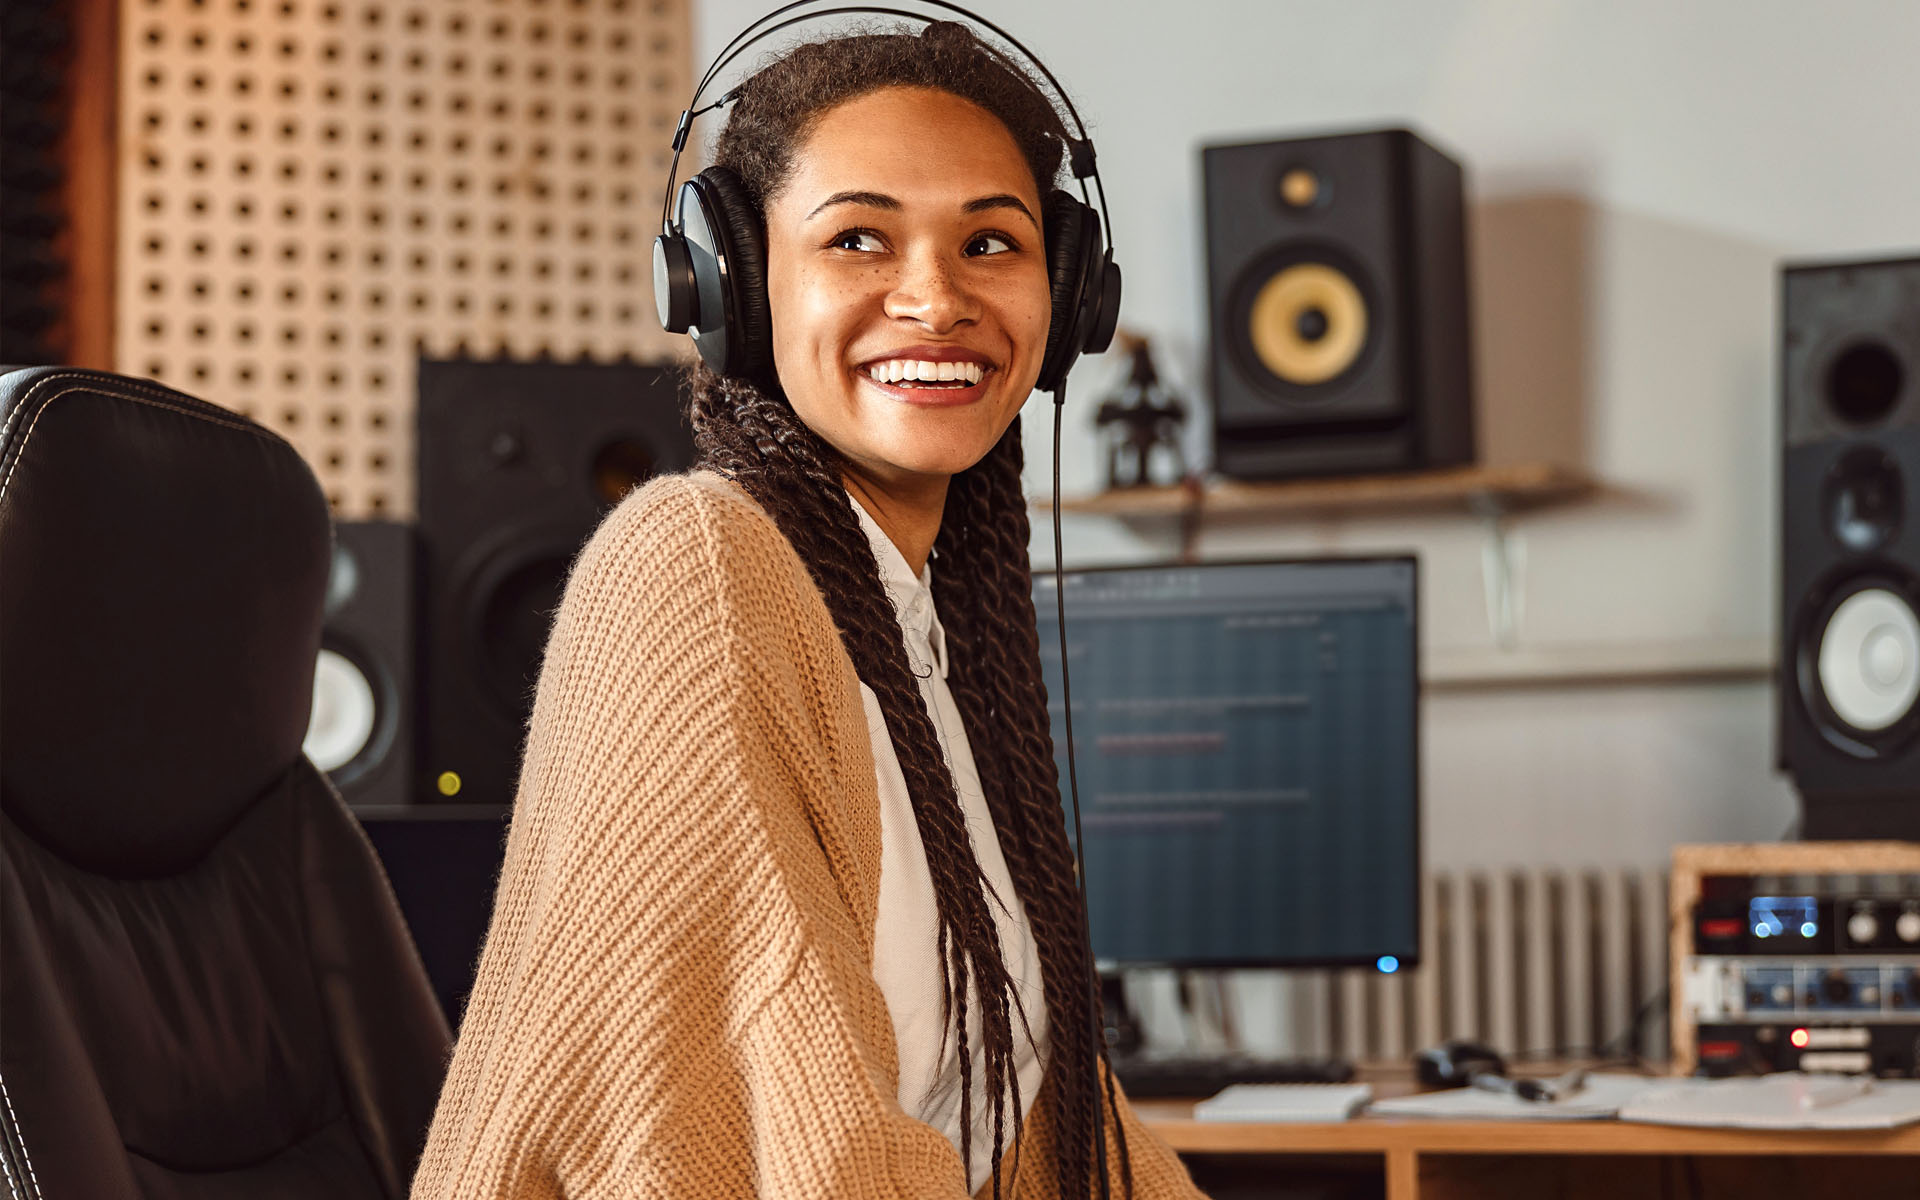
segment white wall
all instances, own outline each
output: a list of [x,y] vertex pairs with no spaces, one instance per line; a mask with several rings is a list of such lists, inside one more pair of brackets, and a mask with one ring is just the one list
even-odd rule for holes
[[[978,0],[978,8],[1046,58],[1093,126],[1127,284],[1123,323],[1157,339],[1164,373],[1204,407],[1205,297],[1197,147],[1205,143],[1410,123],[1468,166],[1483,457],[1492,462],[1548,457],[1586,467],[1610,485],[1603,500],[1518,521],[1524,610],[1517,648],[1496,648],[1487,625],[1480,529],[1458,517],[1216,526],[1202,537],[1202,556],[1413,548],[1423,556],[1423,636],[1432,670],[1449,678],[1552,674],[1614,656],[1646,666],[1711,662],[1749,667],[1747,682],[1626,687],[1566,683],[1431,693],[1424,734],[1430,860],[1463,866],[1545,858],[1599,862],[1660,860],[1673,840],[1778,836],[1792,814],[1791,792],[1771,775],[1770,686],[1755,673],[1768,659],[1775,601],[1774,296],[1780,259],[1878,254],[1920,248],[1920,106],[1913,89],[1920,5],[1888,0],[1810,5],[1784,0],[1331,3]],[[1075,375],[1063,446],[1063,492],[1086,493],[1100,486],[1090,413],[1121,364],[1091,359]],[[1173,550],[1165,534],[1069,517],[1068,563],[1157,558]],[[694,0],[699,64],[763,9],[762,0]],[[1040,396],[1027,409],[1031,489],[1047,492],[1050,405]],[[1044,521],[1036,522],[1036,563],[1052,560]]]

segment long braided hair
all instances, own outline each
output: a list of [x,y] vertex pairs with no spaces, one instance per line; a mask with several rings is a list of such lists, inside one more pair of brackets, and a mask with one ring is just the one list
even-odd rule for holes
[[[982,461],[952,478],[934,551],[936,600],[948,641],[949,680],[1011,878],[1037,944],[1049,1026],[1058,1190],[1064,1200],[1096,1193],[1094,1143],[1104,1108],[1121,1127],[1103,1043],[1096,1035],[1094,975],[1061,804],[1032,602],[1020,427],[1017,420]],[[904,777],[933,882],[949,1036],[958,1035],[963,1161],[971,1162],[974,1074],[968,1030],[969,990],[978,1001],[996,1199],[1004,1149],[1017,1146],[1024,1120],[1013,1056],[1015,1020],[1032,1037],[1003,957],[989,905],[996,903],[969,839],[958,794],[912,670],[868,540],[853,510],[837,452],[798,418],[777,381],[725,378],[697,365],[690,373],[690,413],[700,464],[732,478],[767,511],[802,558],[824,599],[858,675],[878,699]],[[993,113],[1011,132],[1045,196],[1060,170],[1065,136],[1058,113],[1034,80],[959,24],[939,21],[919,33],[865,33],[797,46],[758,72],[742,87],[716,145],[715,161],[738,172],[760,213],[785,179],[813,121],[841,102],[890,86],[924,87],[952,93]],[[1117,1146],[1128,1197],[1133,1188],[1123,1132]]]

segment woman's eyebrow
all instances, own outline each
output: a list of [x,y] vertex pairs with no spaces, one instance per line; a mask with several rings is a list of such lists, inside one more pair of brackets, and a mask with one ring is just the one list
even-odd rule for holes
[[971,200],[959,206],[962,213],[984,213],[989,209],[1019,209],[1036,229],[1042,225],[1020,200],[1020,196],[1013,196],[1007,192],[1001,192],[996,196],[982,196],[977,200]]
[[[900,211],[904,206],[897,198],[881,193],[869,191],[841,191],[830,196],[807,215],[809,221],[827,209],[842,204],[850,204],[890,211]],[[962,205],[962,212],[970,215],[995,209],[1010,208],[1018,211],[1037,227],[1039,223],[1025,203],[1013,194],[1004,193],[975,198]]]

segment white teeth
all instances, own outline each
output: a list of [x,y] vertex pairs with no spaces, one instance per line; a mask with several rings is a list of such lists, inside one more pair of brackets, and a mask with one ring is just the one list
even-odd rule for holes
[[977,362],[935,362],[923,360],[909,360],[893,359],[869,365],[868,372],[876,381],[894,383],[905,381],[925,381],[930,382],[951,381],[978,384],[984,376],[984,368]]

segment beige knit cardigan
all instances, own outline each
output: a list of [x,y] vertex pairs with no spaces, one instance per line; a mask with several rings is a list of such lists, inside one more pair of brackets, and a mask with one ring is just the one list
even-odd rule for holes
[[[412,1196],[419,1200],[501,1197],[964,1197],[965,1173],[951,1141],[898,1107],[896,1050],[885,1002],[871,972],[881,850],[875,770],[855,672],[805,566],[765,512],[729,480],[702,473],[656,479],[606,518],[573,567],[545,655],[492,924]],[[1002,1162],[1003,1195],[1055,1197],[1049,1073],[1018,1146]],[[1123,1106],[1138,1197],[1198,1196],[1178,1158]]]

